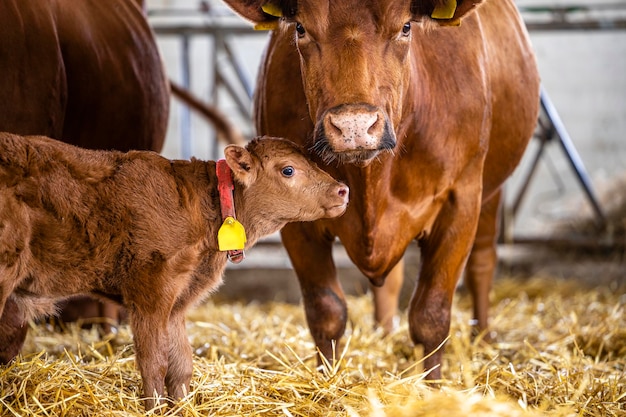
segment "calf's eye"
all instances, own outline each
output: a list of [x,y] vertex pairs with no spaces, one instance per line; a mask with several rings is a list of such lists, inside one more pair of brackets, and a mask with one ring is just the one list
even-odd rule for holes
[[295,174],[295,170],[293,167],[289,166],[282,168],[281,172],[283,176],[288,178],[293,176]]
[[403,36],[407,36],[410,34],[411,30],[411,24],[412,23],[408,22],[404,24],[402,30],[402,34]]
[[297,22],[295,27],[298,37],[302,37],[305,35],[306,31],[302,24],[298,22]]

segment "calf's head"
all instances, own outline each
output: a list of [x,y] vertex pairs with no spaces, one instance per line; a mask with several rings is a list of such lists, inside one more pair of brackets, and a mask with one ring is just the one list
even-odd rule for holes
[[400,122],[406,94],[416,94],[409,87],[411,71],[410,54],[419,52],[411,47],[413,21],[432,21],[442,25],[453,25],[483,0],[344,0],[338,1],[300,0],[225,0],[233,9],[244,17],[260,25],[270,26],[273,21],[283,30],[291,31],[300,57],[300,67],[310,116],[315,125],[314,148],[326,162],[367,164],[382,151],[392,151],[396,145],[396,130]]
[[265,137],[252,140],[245,148],[235,145],[230,145],[225,148],[225,160],[233,172],[234,180],[242,185],[243,210],[247,213],[253,212],[282,225],[288,222],[301,221],[309,221],[340,216],[347,208],[349,191],[346,185],[338,182],[308,159],[299,146],[285,139]]

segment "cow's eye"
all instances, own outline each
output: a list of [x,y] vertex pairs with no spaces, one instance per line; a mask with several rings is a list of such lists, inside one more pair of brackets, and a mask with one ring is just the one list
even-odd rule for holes
[[302,37],[305,35],[306,31],[302,24],[298,22],[297,21],[295,28],[296,26],[296,30],[298,37]]
[[287,167],[282,168],[281,172],[283,176],[288,178],[293,176],[295,173],[295,169],[291,166],[285,166]]
[[408,22],[404,24],[402,30],[402,34],[403,36],[407,36],[410,34],[411,30],[411,24],[412,23]]

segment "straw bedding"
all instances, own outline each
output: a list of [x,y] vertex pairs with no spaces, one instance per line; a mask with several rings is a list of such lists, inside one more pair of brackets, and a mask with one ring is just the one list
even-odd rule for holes
[[[167,415],[194,416],[401,416],[626,416],[626,297],[622,288],[582,288],[577,283],[547,278],[536,278],[528,280],[500,279],[495,284],[492,313],[492,344],[471,336],[469,296],[459,293],[454,303],[452,328],[443,366],[446,379],[433,388],[423,381],[423,371],[419,366],[420,351],[410,342],[404,313],[397,330],[387,337],[373,328],[369,296],[348,298],[351,319],[343,345],[338,350],[339,366],[317,370],[311,341],[301,307],[282,303],[254,304],[208,302],[189,313],[188,333],[195,353],[191,391],[186,398],[162,411]],[[49,325],[33,325],[22,354],[14,363],[0,368],[0,416],[146,416],[140,401],[141,385],[127,326],[121,326],[115,335],[101,340],[96,330],[82,330],[72,325],[63,333],[52,331]]]

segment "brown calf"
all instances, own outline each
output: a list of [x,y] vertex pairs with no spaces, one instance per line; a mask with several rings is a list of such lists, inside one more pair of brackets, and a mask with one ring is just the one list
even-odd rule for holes
[[[345,299],[332,259],[332,243],[338,236],[351,259],[375,287],[378,322],[390,325],[402,277],[402,258],[407,246],[417,243],[421,250],[421,271],[408,311],[411,340],[424,346],[426,353],[434,352],[448,336],[453,294],[465,266],[466,282],[473,295],[477,322],[481,330],[487,327],[489,292],[496,259],[495,238],[501,185],[517,165],[536,124],[539,99],[539,79],[529,39],[513,0],[224,0],[239,14],[261,26],[275,26],[257,83],[256,122],[259,134],[287,137],[302,144],[329,174],[346,181],[351,190],[351,203],[345,215],[338,219],[289,224],[281,233],[301,285],[307,319],[313,337],[321,352],[331,359],[333,343],[343,335],[348,316]],[[424,360],[432,378],[440,377],[441,349]]]
[[[18,352],[23,342],[23,330],[28,319],[54,312],[56,302],[71,295],[87,293],[119,302],[127,308],[134,337],[137,364],[143,379],[145,396],[162,395],[166,385],[169,396],[179,399],[188,387],[192,371],[192,355],[185,333],[185,310],[220,285],[228,254],[218,251],[217,233],[222,222],[215,163],[193,159],[189,161],[170,161],[153,152],[141,151],[122,152],[85,150],[44,137],[23,137],[0,132],[0,361],[6,363]],[[234,204],[237,217],[247,232],[247,248],[262,236],[275,232],[290,221],[308,221],[341,215],[347,207],[349,189],[309,162],[299,148],[291,142],[274,137],[253,140],[246,148],[230,145],[225,150],[225,159],[235,179]],[[152,407],[156,401],[147,398],[147,406]]]

